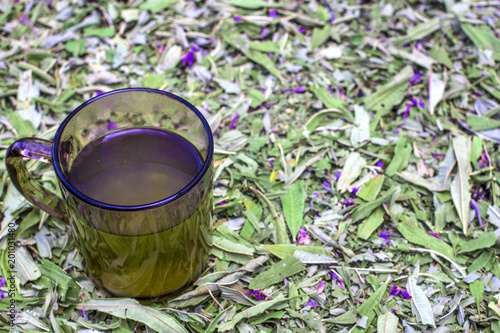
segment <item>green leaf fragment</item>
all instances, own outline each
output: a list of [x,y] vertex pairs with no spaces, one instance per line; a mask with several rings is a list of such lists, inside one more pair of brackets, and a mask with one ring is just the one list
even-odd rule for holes
[[115,299],[110,298],[106,299],[94,299],[86,301],[84,303],[85,310],[94,310],[112,315],[122,319],[131,319],[142,323],[159,332],[166,331],[173,333],[188,333],[188,331],[175,319],[166,313],[148,306],[144,306],[134,299],[124,298]]
[[[411,297],[411,302],[413,311],[417,317],[417,320],[423,324],[427,324],[431,325],[435,327],[434,315],[429,301],[423,290],[417,283],[418,271],[417,272],[415,277],[415,273],[408,279],[407,286],[407,290]],[[418,270],[418,265],[416,269]]]
[[277,244],[275,245],[263,245],[264,249],[265,248],[278,258],[282,259],[287,258],[292,256],[296,250],[299,250],[315,254],[328,255],[328,253],[323,247],[319,246],[300,246],[292,244]]
[[478,49],[483,51],[488,50],[492,52],[492,56],[495,60],[500,61],[500,39],[496,37],[488,26],[488,25],[473,26],[473,25],[466,23],[461,23],[461,28],[465,33],[472,41]]
[[357,237],[362,238],[360,239],[368,240],[371,235],[377,228],[381,226],[384,220],[384,216],[385,212],[383,208],[377,208],[368,218],[359,225]]
[[233,47],[238,50],[242,53],[249,59],[254,62],[264,67],[268,71],[275,76],[282,82],[284,82],[284,79],[281,73],[275,66],[274,62],[270,59],[268,55],[257,51],[252,50],[248,45],[248,41],[243,38],[239,32],[231,30],[226,26],[223,30],[222,36],[225,41]]
[[461,246],[459,253],[466,253],[475,251],[480,249],[493,247],[492,246],[496,244],[496,238],[494,233],[492,232],[488,232],[490,233],[485,233],[478,236],[477,238],[465,243],[465,244]]
[[294,241],[296,241],[297,234],[299,230],[303,223],[303,214],[305,207],[305,200],[304,181],[298,181],[286,189],[285,195],[281,196],[281,200],[285,217],[285,220],[292,235]]
[[313,31],[313,32],[311,40],[311,50],[315,49],[321,45],[326,42],[326,40],[330,37],[331,33],[331,25],[327,24],[321,29],[317,28],[316,27]]
[[475,300],[477,308],[478,313],[480,313],[480,302],[482,299],[484,292],[484,283],[480,280],[474,280],[470,285],[470,291]]
[[357,308],[357,311],[360,316],[364,316],[368,317],[366,326],[368,327],[379,312],[379,307],[387,288],[388,282],[385,282],[365,301]]
[[382,188],[383,182],[384,184],[385,176],[383,175],[377,175],[366,182],[359,190],[356,194],[356,196],[366,201],[371,201],[375,199],[379,194]]
[[116,31],[114,27],[100,28],[93,27],[89,27],[84,29],[84,35],[87,37],[114,37],[116,32]]
[[84,39],[79,39],[75,40],[71,40],[69,41],[65,44],[65,48],[68,52],[72,53],[73,57],[77,57],[83,55],[85,52],[86,48],[86,44]]
[[392,312],[388,312],[378,317],[377,322],[377,333],[397,333],[398,319]]
[[458,171],[451,183],[451,188],[450,188],[452,199],[457,211],[459,217],[462,223],[464,235],[467,235],[469,231],[469,217],[471,195],[469,189],[470,155],[470,141],[468,137],[464,136],[461,136],[453,139],[453,147],[457,161]]
[[270,266],[266,271],[262,272],[252,279],[249,285],[249,289],[263,289],[277,283],[283,282],[284,278],[290,277],[305,269],[305,267],[300,260],[292,256],[284,259]]
[[143,3],[139,6],[139,9],[146,10],[148,10],[154,13],[158,12],[172,6],[177,3],[177,0],[161,0],[157,1],[147,1]]
[[441,240],[427,234],[425,231],[406,222],[398,223],[397,228],[401,235],[410,242],[421,246],[428,249],[436,251],[453,260],[456,261],[452,247]]
[[364,99],[365,108],[369,111],[372,110],[382,110],[384,113],[389,111],[395,105],[400,103],[404,97],[406,93],[408,85],[408,81],[413,75],[413,71],[410,66],[406,66],[386,84],[379,87],[376,92],[371,94]]
[[337,183],[337,191],[342,193],[347,191],[352,182],[356,180],[361,174],[362,169],[366,164],[365,160],[359,153],[355,152],[350,154],[346,160],[339,179]]
[[385,202],[389,200],[394,192],[397,190],[393,187],[387,190],[385,194],[379,198],[375,200],[368,202],[362,204],[357,207],[351,216],[353,222],[356,222],[367,217],[377,208]]

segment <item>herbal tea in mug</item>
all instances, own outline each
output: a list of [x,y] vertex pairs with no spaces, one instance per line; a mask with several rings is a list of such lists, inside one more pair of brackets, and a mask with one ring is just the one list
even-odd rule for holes
[[[20,139],[9,147],[6,162],[11,179],[22,194],[36,206],[70,225],[89,273],[95,282],[115,295],[153,300],[176,293],[188,286],[199,276],[207,263],[211,240],[213,141],[208,123],[198,110],[181,98],[162,91],[136,88],[113,91],[96,97],[80,106],[65,119],[56,134],[53,142],[32,138]],[[23,162],[23,157],[29,157],[52,163],[65,200],[52,194],[31,178]]]

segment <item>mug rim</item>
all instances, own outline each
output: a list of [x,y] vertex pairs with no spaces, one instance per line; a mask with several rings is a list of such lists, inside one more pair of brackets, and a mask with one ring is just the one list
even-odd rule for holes
[[[84,102],[70,113],[63,121],[56,132],[52,146],[52,156],[55,173],[58,179],[66,188],[71,194],[88,204],[102,209],[118,211],[133,211],[144,210],[159,207],[174,201],[181,197],[192,189],[203,179],[210,168],[213,160],[214,148],[213,135],[207,120],[196,107],[184,99],[172,93],[156,89],[146,88],[124,88],[110,91],[96,96]],[[126,206],[109,204],[93,199],[79,191],[66,179],[59,164],[59,157],[57,153],[58,148],[62,134],[66,126],[73,117],[84,108],[90,104],[102,98],[120,93],[133,92],[136,91],[160,94],[178,101],[186,106],[197,115],[205,128],[205,131],[208,137],[207,155],[200,170],[194,179],[183,188],[172,195],[158,201],[146,204],[130,206]]]

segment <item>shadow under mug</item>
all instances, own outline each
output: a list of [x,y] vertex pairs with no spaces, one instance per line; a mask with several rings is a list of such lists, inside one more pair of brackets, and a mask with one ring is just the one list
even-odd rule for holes
[[[35,138],[25,138],[17,140],[7,149],[6,166],[13,184],[31,203],[70,226],[87,269],[95,283],[117,296],[132,297],[149,301],[176,294],[188,286],[199,277],[207,263],[211,244],[212,220],[212,210],[213,136],[207,121],[195,107],[180,97],[163,91],[143,88],[132,88],[108,92],[95,97],[75,109],[63,122],[56,132],[53,142]],[[132,206],[120,206],[97,201],[81,192],[69,181],[69,173],[77,155],[89,144],[109,133],[132,128],[157,129],[166,130],[186,140],[198,151],[201,158],[201,165],[195,178],[177,193],[156,202]],[[52,164],[63,195],[62,199],[46,189],[31,176],[24,163],[24,157],[35,159]]]

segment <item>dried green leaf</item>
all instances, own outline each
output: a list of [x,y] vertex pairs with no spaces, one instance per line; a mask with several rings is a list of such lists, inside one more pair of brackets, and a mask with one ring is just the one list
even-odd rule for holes
[[285,217],[285,220],[295,243],[297,235],[299,230],[303,223],[303,214],[305,207],[305,202],[304,181],[298,181],[291,186],[286,189],[286,194],[281,196],[281,200]]
[[378,317],[377,322],[377,333],[397,333],[398,319],[393,313],[389,312],[386,313]]
[[347,191],[352,182],[356,180],[360,176],[362,169],[366,164],[365,160],[359,153],[355,152],[350,154],[346,160],[340,177],[337,183],[337,191],[342,193]]
[[477,238],[467,242],[461,246],[459,253],[466,253],[475,251],[480,249],[493,247],[492,246],[496,244],[496,238],[494,233],[492,232],[488,232],[490,233],[485,233],[478,236]]
[[473,26],[467,23],[461,23],[461,28],[465,33],[472,41],[478,49],[483,50],[489,50],[492,52],[492,56],[495,60],[500,61],[500,39],[496,37],[488,26],[488,25]]
[[463,136],[461,136],[453,139],[453,146],[456,158],[457,159],[458,171],[451,183],[451,187],[450,189],[453,202],[455,206],[463,227],[463,232],[467,235],[469,231],[469,215],[471,195],[469,191],[470,151],[470,138]]
[[377,208],[366,220],[362,222],[358,228],[358,232],[357,237],[362,238],[360,239],[368,240],[368,239],[375,230],[383,223],[385,211],[381,208]]
[[283,282],[283,279],[294,275],[304,270],[305,267],[300,260],[292,256],[284,259],[270,266],[266,271],[262,272],[252,279],[249,286],[250,289],[263,289],[274,284],[278,283]]
[[407,284],[407,290],[411,297],[412,310],[416,314],[418,321],[423,324],[427,324],[431,325],[435,327],[434,315],[429,301],[423,290],[417,283],[419,265],[417,264],[413,274],[409,277]]
[[168,332],[177,333],[187,333],[188,331],[175,319],[166,313],[148,306],[144,306],[134,299],[123,298],[115,299],[109,298],[107,299],[96,299],[85,301],[84,306],[86,310],[94,310],[112,315],[124,319],[131,319],[142,323],[159,332],[167,330]]
[[405,96],[408,85],[408,80],[413,76],[413,71],[410,66],[406,66],[386,84],[378,87],[376,92],[371,94],[364,99],[364,103],[367,110],[382,110],[383,112],[387,112],[395,105],[400,103]]

